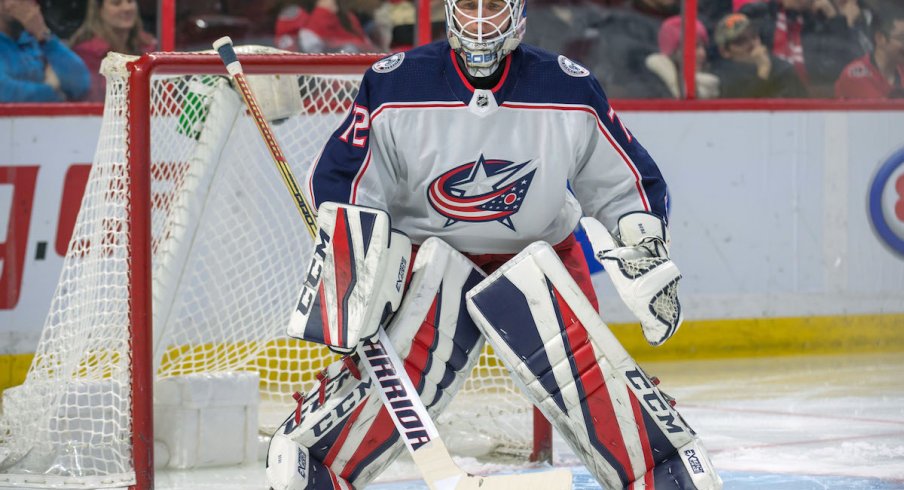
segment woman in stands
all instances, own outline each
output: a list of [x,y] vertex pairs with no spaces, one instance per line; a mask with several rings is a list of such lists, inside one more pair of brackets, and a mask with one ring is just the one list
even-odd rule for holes
[[144,30],[138,12],[137,0],[88,0],[85,20],[69,41],[71,47],[83,59],[91,74],[91,89],[88,100],[95,101],[104,101],[106,79],[99,73],[101,61],[110,51],[127,54],[139,55],[156,49],[156,40]]

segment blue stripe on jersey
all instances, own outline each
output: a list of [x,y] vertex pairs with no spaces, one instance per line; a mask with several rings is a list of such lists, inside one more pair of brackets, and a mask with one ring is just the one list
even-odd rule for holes
[[[399,67],[388,73],[377,73],[370,69],[365,73],[354,104],[366,108],[371,115],[381,104],[393,102],[451,101],[456,99],[442,79],[444,63],[439,51],[449,50],[447,42],[442,41],[417,48],[405,53],[405,59]],[[315,206],[328,201],[344,203],[351,203],[354,180],[365,164],[370,145],[369,130],[357,132],[358,137],[366,137],[365,145],[359,147],[341,139],[342,134],[354,124],[356,116],[351,110],[326,143],[312,177],[311,187]]]
[[500,276],[495,282],[471,298],[487,320],[497,332],[508,347],[512,349],[534,375],[561,410],[566,413],[565,404],[552,371],[552,367],[537,326],[534,321],[530,307],[524,294],[505,276]]
[[637,168],[641,176],[641,181],[649,199],[652,212],[667,221],[666,197],[667,187],[662,175],[651,156],[633,135],[623,127],[620,119],[614,112],[610,118],[611,107],[603,89],[597,80],[592,75],[585,77],[574,77],[567,74],[559,67],[558,56],[538,48],[523,44],[513,55],[519,56],[523,59],[517,64],[521,69],[518,74],[519,81],[514,90],[505,100],[512,102],[581,105],[590,106],[595,110],[601,122]]

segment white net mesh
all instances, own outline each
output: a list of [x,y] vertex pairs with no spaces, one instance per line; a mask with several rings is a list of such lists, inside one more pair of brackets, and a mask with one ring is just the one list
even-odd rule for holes
[[[296,405],[290,394],[310,388],[315,372],[335,358],[320,346],[284,337],[285,328],[297,294],[311,241],[256,129],[226,78],[215,76],[156,75],[151,79],[151,117],[153,344],[156,378],[203,372],[258,370],[261,381],[260,432],[270,434]],[[0,482],[21,485],[121,486],[135,481],[131,459],[128,228],[128,90],[125,56],[105,61],[108,84],[102,129],[93,166],[63,270],[26,383],[4,392],[0,432]],[[517,394],[500,362],[486,353],[462,392],[438,424],[456,452],[455,441],[461,441],[466,452],[489,450],[525,454],[531,447],[530,411],[526,401]],[[330,65],[322,65],[322,74],[297,76],[303,107],[299,114],[274,124],[274,130],[297,177],[302,177],[331,131],[341,122],[357,91],[358,76],[330,75]],[[305,64],[302,57],[292,56],[285,63]],[[242,59],[247,70],[253,59]]]

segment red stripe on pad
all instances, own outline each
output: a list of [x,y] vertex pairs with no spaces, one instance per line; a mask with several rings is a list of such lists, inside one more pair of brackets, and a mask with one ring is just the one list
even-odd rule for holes
[[332,447],[323,460],[323,464],[328,467],[331,467],[336,457],[342,448],[349,434],[351,428],[354,424],[369,399],[367,395],[361,402],[357,408],[352,413],[347,420],[343,428]]
[[600,367],[596,361],[595,353],[584,326],[558,292],[554,289],[555,298],[558,305],[567,337],[572,351],[573,361],[578,374],[579,382],[583,385],[586,405],[592,419],[594,432],[598,441],[610,452],[630,478],[634,475],[629,457],[609,392],[605,384],[605,378]]
[[379,450],[395,433],[395,426],[390,415],[385,406],[381,406],[380,410],[361,442],[358,448],[346,464],[340,474],[344,479],[349,480],[351,475],[357,468],[361,462],[370,456],[375,450]]
[[426,316],[415,336],[408,354],[404,361],[405,369],[411,381],[413,386],[418,387],[424,374],[430,354],[430,349],[435,341],[437,330],[435,324],[438,320],[436,317],[439,295],[437,293]]
[[352,265],[350,236],[347,231],[347,218],[345,209],[338,208],[336,218],[333,239],[333,261],[335,269],[336,289],[337,329],[337,337],[332,345],[342,345],[347,334],[344,330],[345,318],[344,309],[345,305],[344,301],[353,279],[351,269]]
[[330,333],[330,326],[329,313],[327,307],[328,304],[326,300],[324,285],[321,280],[318,290],[318,292],[320,299],[321,323],[323,330],[323,336],[324,342],[328,345],[334,345]]

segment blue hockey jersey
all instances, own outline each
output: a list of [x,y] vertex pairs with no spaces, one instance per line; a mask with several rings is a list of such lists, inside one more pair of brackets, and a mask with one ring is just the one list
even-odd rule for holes
[[621,122],[595,78],[584,67],[568,59],[523,44],[506,57],[502,79],[490,90],[475,89],[462,73],[447,42],[442,41],[390,56],[374,64],[364,75],[359,92],[345,120],[329,138],[306,178],[305,191],[315,207],[328,200],[381,208],[389,211],[394,227],[408,234],[415,244],[435,235],[465,253],[516,253],[535,240],[560,243],[574,230],[582,214],[595,217],[612,230],[621,214],[642,209],[666,219],[667,186],[653,159]]

